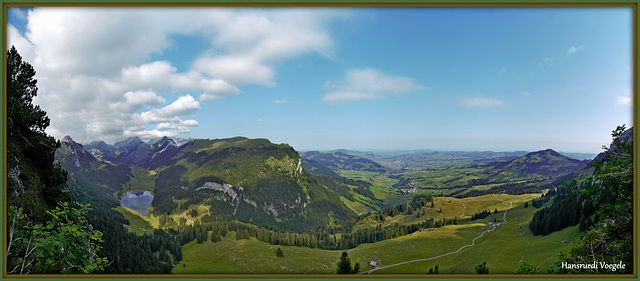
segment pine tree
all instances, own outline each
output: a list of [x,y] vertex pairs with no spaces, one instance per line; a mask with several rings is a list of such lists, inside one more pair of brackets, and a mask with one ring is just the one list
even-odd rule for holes
[[487,262],[486,261],[480,264],[476,265],[475,269],[478,274],[488,274],[489,272],[489,268],[486,266]]
[[7,52],[7,124],[7,159],[8,169],[24,170],[26,165],[31,165],[37,172],[39,176],[38,180],[31,178],[22,185],[16,182],[12,177],[8,177],[7,192],[7,203],[24,209],[25,213],[32,219],[42,222],[46,220],[46,210],[52,209],[62,202],[67,202],[71,200],[71,194],[64,189],[67,176],[66,172],[58,163],[54,164],[54,157],[56,149],[60,146],[60,142],[45,133],[45,129],[50,125],[50,120],[45,111],[32,102],[38,91],[34,68],[28,62],[24,61],[13,45]]
[[337,264],[337,273],[340,274],[354,274],[358,272],[359,270],[359,263],[356,263],[354,268],[351,267],[351,259],[348,257],[348,253],[345,251],[343,251],[339,260]]
[[281,248],[279,247],[278,247],[276,252],[276,256],[279,257],[284,257],[284,254]]

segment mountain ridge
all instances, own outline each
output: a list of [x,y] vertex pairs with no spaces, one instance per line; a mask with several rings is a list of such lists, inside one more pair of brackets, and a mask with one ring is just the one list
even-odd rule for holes
[[[358,216],[339,200],[340,196],[322,184],[310,173],[303,169],[298,152],[286,144],[274,144],[266,139],[250,139],[243,137],[223,139],[194,139],[179,147],[173,140],[165,137],[150,143],[144,143],[137,137],[118,143],[116,149],[117,157],[109,160],[101,159],[86,151],[81,144],[75,143],[69,136],[57,153],[57,160],[78,179],[87,185],[92,182],[119,194],[124,184],[136,180],[131,168],[156,174],[152,190],[154,196],[152,212],[156,216],[166,216],[188,210],[195,205],[210,206],[210,212],[217,215],[279,229],[300,231],[306,228],[321,226],[342,225]],[[97,141],[90,149],[107,148]],[[118,179],[107,182],[111,175]]]
[[586,160],[577,160],[565,156],[552,149],[545,149],[540,151],[530,152],[525,155],[509,161],[499,161],[487,164],[495,171],[492,171],[494,177],[502,175],[506,175],[518,177],[523,179],[530,178],[548,178],[568,174],[585,168],[590,161]]

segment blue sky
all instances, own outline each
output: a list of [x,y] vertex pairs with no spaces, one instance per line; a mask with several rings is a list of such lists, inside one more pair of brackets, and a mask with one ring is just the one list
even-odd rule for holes
[[619,125],[632,126],[632,30],[632,8],[311,8],[226,9],[112,8],[35,8],[8,8],[8,40],[38,72],[39,94],[36,100],[53,120],[48,132],[58,138],[68,135],[84,143],[94,140],[117,141],[136,135],[146,140],[164,135],[172,137],[219,138],[238,136],[267,138],[276,143],[288,143],[300,150],[358,149],[363,150],[403,150],[407,149],[529,151],[551,148],[559,151],[596,153],[611,140],[610,133]]

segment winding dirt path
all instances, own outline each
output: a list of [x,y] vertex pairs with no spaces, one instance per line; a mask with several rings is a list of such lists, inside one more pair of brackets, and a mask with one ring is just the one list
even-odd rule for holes
[[[403,262],[385,266],[376,267],[370,270],[359,273],[361,274],[370,274],[375,271],[396,266],[407,264],[415,262],[426,261],[432,260],[453,254],[458,253],[464,248],[471,247],[475,245],[475,241],[483,236],[487,232],[493,231],[497,228],[494,224],[493,229],[484,231],[478,236],[473,239],[471,244],[465,245],[461,247],[455,251],[443,254],[434,257],[421,259],[417,259]],[[521,201],[519,199],[510,202],[510,208],[506,209],[503,217],[503,222],[507,223],[506,217],[507,211],[513,207],[513,202]]]

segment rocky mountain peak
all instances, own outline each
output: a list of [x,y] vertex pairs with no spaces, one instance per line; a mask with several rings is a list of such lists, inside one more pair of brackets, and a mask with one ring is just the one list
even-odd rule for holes
[[126,139],[126,140],[114,143],[114,145],[117,149],[121,150],[125,149],[129,147],[134,147],[144,143],[139,137],[133,137]]
[[75,143],[75,141],[68,135],[66,135],[61,141],[61,142],[66,143]]

